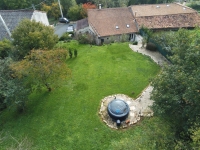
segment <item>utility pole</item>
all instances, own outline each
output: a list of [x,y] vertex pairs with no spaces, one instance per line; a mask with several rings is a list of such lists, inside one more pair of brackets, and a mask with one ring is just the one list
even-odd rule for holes
[[0,13],[0,19],[2,22],[9,36],[11,37],[11,33],[3,19]]
[[59,5],[62,18],[63,18],[63,15],[60,3],[60,0],[58,0]]

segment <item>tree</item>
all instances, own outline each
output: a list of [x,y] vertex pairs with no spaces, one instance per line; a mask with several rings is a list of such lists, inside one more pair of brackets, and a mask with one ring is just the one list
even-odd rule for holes
[[200,48],[199,39],[199,34],[200,30],[198,28],[193,32],[184,29],[180,29],[176,34],[176,38],[173,39],[173,45],[171,50],[173,55],[170,58],[172,65],[166,66],[162,69],[162,71],[156,78],[153,82],[154,89],[152,93],[152,98],[155,102],[153,105],[153,109],[156,114],[161,116],[171,122],[176,130],[176,135],[180,138],[186,140],[190,140],[190,135],[189,130],[194,124],[199,122],[200,102],[199,104],[200,96],[200,57],[199,46]]
[[[54,19],[59,19],[57,18],[61,17],[61,12],[60,11],[58,2],[54,2],[56,3],[52,3],[50,7],[51,8],[49,12],[49,15],[52,17],[54,17]],[[61,8],[62,10],[62,5]]]
[[15,104],[20,112],[24,110],[26,101],[28,100],[28,96],[30,92],[28,88],[24,87],[23,82],[12,76],[13,72],[10,66],[13,62],[11,58],[7,58],[3,59],[0,59],[0,98],[0,110],[2,110],[8,107],[14,106]]
[[0,3],[0,9],[5,10],[11,10],[20,9],[31,8],[33,3],[35,5],[42,3],[41,2],[41,0],[1,0]]
[[60,0],[60,2],[63,7],[63,15],[67,15],[70,8],[71,7],[76,5],[76,1],[74,0]]
[[54,47],[58,40],[58,36],[54,34],[54,30],[52,27],[43,25],[42,23],[34,21],[34,20],[32,21],[25,19],[24,18],[14,30],[12,33],[13,43],[16,48],[16,50],[15,52],[18,58],[21,59],[25,56],[33,49],[40,49],[38,48],[45,49],[51,49]]
[[95,9],[96,7],[96,5],[95,5],[90,2],[82,4],[81,15],[84,19],[85,18],[87,17],[87,9]]
[[41,9],[41,10],[46,12],[48,16],[49,18],[50,16],[50,14],[51,6],[47,5],[48,4],[43,3]]
[[145,36],[144,34],[144,39],[145,39],[148,44],[149,42],[149,41],[153,34],[153,31],[152,30],[147,28],[147,27],[142,26],[141,29],[142,31],[143,29]]
[[71,7],[70,6],[68,13],[68,17],[69,15],[70,20],[79,20],[83,18],[81,14],[82,9],[81,5],[75,5]]
[[51,91],[53,87],[57,86],[63,83],[61,82],[69,77],[70,77],[70,70],[67,66],[65,62],[66,56],[67,58],[68,53],[66,50],[60,49],[58,50],[51,50],[47,51],[43,50],[32,50],[30,54],[26,56],[23,60],[12,65],[12,69],[16,72],[14,73],[16,77],[22,80],[33,89],[41,89],[42,87],[46,87],[48,91]]
[[10,41],[6,39],[5,39],[1,41],[0,42],[0,58],[5,59],[3,58],[8,57],[11,52],[13,48],[13,46],[11,42],[12,41]]
[[145,4],[157,4],[166,3],[170,3],[174,1],[175,0],[163,0],[165,1],[161,0],[129,0],[129,3],[127,4],[132,5]]

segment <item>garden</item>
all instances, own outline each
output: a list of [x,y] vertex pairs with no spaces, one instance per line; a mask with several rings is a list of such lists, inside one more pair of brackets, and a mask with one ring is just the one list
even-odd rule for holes
[[[164,121],[157,117],[149,118],[145,118],[133,127],[126,129],[115,130],[108,127],[103,123],[98,113],[101,99],[109,95],[121,93],[129,96],[135,98],[141,93],[144,88],[148,86],[151,80],[158,74],[160,70],[159,66],[148,57],[134,52],[129,48],[128,43],[113,43],[109,45],[98,46],[84,45],[79,44],[75,41],[71,41],[70,43],[58,42],[57,47],[74,50],[77,50],[77,57],[67,58],[66,62],[72,73],[70,78],[61,85],[55,88],[50,93],[46,89],[34,92],[30,95],[26,110],[23,114],[17,114],[12,110],[7,110],[1,114],[1,125],[3,141],[0,145],[0,149],[5,149],[10,146],[18,145],[21,141],[25,146],[29,146],[33,149],[96,149],[132,149],[133,147],[144,149],[153,149],[156,147],[163,147],[167,143],[167,139],[170,135],[168,126]],[[162,145],[155,144],[157,142]]]

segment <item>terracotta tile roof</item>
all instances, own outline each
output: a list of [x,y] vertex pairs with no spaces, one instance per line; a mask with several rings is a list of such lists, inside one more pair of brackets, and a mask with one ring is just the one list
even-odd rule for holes
[[89,26],[88,21],[88,19],[86,18],[84,19],[78,20],[77,22],[76,29],[77,31],[81,29],[83,29]]
[[88,21],[91,26],[92,26],[93,30],[97,33],[99,37],[106,36],[123,34],[128,33],[133,33],[138,32],[137,28],[134,21],[133,21],[134,19],[132,14],[130,8],[126,8],[122,7],[120,8],[115,8],[97,9],[89,9],[88,12]]
[[191,13],[198,12],[186,6],[184,6],[180,4],[175,3],[171,3],[169,4],[159,4],[143,5],[134,5],[130,6],[132,10],[132,11],[134,14],[134,16],[136,11],[136,17],[147,16],[165,15],[178,14]]
[[199,17],[198,13],[191,13],[185,14],[185,13],[183,14],[175,14],[171,15],[153,16],[149,16],[139,17],[136,19],[139,26],[140,28],[143,24],[146,27],[154,29],[161,29],[166,28],[170,29],[177,28],[185,28],[194,27],[198,25],[200,25],[200,15]]
[[199,16],[197,11],[190,8],[186,6],[184,6],[180,4],[174,3],[172,3],[170,4],[143,5],[136,5],[130,6],[136,19],[136,20],[140,28],[143,24],[146,27],[154,29],[161,29],[168,28],[168,29],[185,27],[186,28],[191,27],[195,27],[196,25],[200,25],[200,16]]
[[[25,18],[31,19],[32,16],[34,11],[32,10],[19,10],[21,11],[17,10],[0,10],[0,13],[6,24],[10,31],[11,32],[12,32],[21,20]],[[0,19],[0,40],[4,39],[2,38],[8,38],[9,40],[9,36],[6,31],[4,26],[3,25],[2,21]]]

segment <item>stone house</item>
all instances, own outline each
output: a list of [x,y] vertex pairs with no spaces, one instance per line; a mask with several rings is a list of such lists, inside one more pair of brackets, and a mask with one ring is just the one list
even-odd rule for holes
[[[26,18],[26,19],[35,20],[35,21],[43,23],[43,24],[48,26],[49,24],[48,18],[47,17],[46,12],[39,11],[35,10],[0,10],[0,15],[2,16],[3,20],[7,26],[11,33],[16,27],[19,23],[20,21]],[[2,21],[0,19],[0,40],[4,39],[5,38],[10,39],[10,37],[7,31],[6,30],[5,26],[4,26]]]
[[140,29],[143,26],[147,27],[155,31],[156,30],[177,30],[180,28],[193,28],[200,25],[200,16],[199,16],[197,11],[193,9],[183,5],[176,3],[173,3],[169,4],[165,4],[145,5],[135,5],[131,6],[132,11]]
[[[200,17],[197,11],[190,8],[186,6],[176,3],[172,3],[168,4],[159,4],[137,5],[133,5],[128,7],[114,8],[109,8],[101,9],[101,7],[98,9],[88,9],[88,20],[87,24],[88,24],[86,31],[95,35],[95,40],[97,45],[110,42],[113,40],[118,41],[125,37],[127,41],[128,40],[132,41],[137,40],[137,34],[142,26],[147,27],[155,31],[160,30],[177,30],[180,28],[193,28],[200,25]],[[77,34],[80,31],[80,30],[77,30]],[[84,31],[83,28],[81,30]]]

